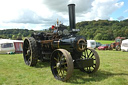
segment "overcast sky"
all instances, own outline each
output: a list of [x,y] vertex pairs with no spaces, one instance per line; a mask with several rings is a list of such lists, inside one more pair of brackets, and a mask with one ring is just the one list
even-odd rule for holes
[[52,25],[56,24],[56,20],[59,19],[63,24],[68,25],[69,25],[68,7],[67,6],[68,4],[72,4],[72,3],[76,4],[75,9],[76,7],[76,23],[82,21],[86,21],[97,20],[101,19],[102,20],[121,20],[128,19],[128,0],[0,0],[0,29],[8,29],[15,28],[26,29],[41,30],[49,28]]

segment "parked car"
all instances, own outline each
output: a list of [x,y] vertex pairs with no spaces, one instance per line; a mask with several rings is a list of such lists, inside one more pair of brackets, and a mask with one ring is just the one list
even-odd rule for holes
[[110,46],[110,44],[103,44],[97,48],[99,49],[97,50],[108,50]]
[[96,42],[96,48],[97,48],[102,45],[100,42]]

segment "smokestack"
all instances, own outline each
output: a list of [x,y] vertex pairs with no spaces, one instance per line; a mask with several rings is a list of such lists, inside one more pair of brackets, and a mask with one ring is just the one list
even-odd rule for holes
[[68,5],[69,13],[69,18],[70,28],[71,32],[73,28],[74,30],[76,28],[75,25],[75,4],[70,4]]

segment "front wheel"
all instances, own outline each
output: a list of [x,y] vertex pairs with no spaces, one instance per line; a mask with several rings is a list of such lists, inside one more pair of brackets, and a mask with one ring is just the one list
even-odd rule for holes
[[82,68],[79,69],[83,72],[90,73],[95,73],[98,69],[100,64],[100,60],[99,56],[95,50],[91,48],[87,48],[83,53],[82,52],[81,59],[93,59],[93,65],[88,67]]
[[63,49],[59,49],[55,50],[52,54],[51,59],[51,67],[52,73],[56,79],[63,81],[64,81],[68,80],[71,76],[73,72],[74,66],[73,67],[73,62],[72,58],[70,54],[67,50]]

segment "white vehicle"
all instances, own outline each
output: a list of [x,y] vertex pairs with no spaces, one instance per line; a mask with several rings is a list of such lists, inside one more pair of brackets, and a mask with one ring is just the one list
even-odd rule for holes
[[94,40],[87,40],[87,46],[88,48],[92,48],[95,49],[96,47],[96,41]]
[[0,39],[0,53],[3,54],[13,52],[15,52],[15,49],[13,41],[9,39]]
[[128,51],[128,39],[124,40],[123,40],[121,44],[121,51]]

